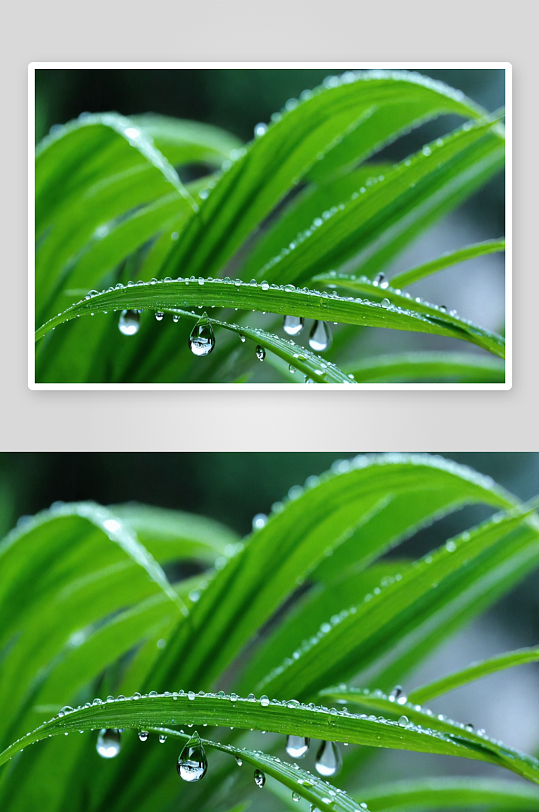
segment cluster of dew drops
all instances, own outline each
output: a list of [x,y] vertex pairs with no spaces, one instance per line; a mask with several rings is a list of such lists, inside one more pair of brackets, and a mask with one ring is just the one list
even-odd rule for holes
[[[177,760],[177,773],[185,781],[191,783],[201,780],[207,772],[208,764],[206,753],[197,732],[187,741]],[[342,756],[337,744],[331,741],[321,741],[316,755],[315,768],[319,775],[325,778],[331,778],[338,775],[342,767]],[[96,748],[98,754],[103,758],[110,759],[116,757],[121,749],[121,734],[124,729],[101,729],[98,734]],[[296,735],[288,735],[286,741],[286,753],[295,761],[304,758],[310,748],[310,738]],[[254,772],[254,784],[261,789],[266,785],[266,774],[258,768]],[[148,741],[149,731],[140,730],[137,736],[141,742]],[[238,755],[234,759],[240,768],[243,764],[242,757]],[[160,734],[158,739],[160,743],[164,743],[168,737],[164,734]],[[296,792],[292,792],[293,801],[300,801],[300,795]],[[261,701],[265,704],[267,699],[262,696]],[[312,804],[310,809],[314,812],[315,808]]]
[[[190,334],[188,342],[189,348],[196,357],[207,357],[213,350],[215,346],[215,338],[212,326],[208,318],[202,318],[195,325]],[[316,352],[324,352],[330,349],[332,342],[332,334],[329,326],[326,321],[315,320],[310,331],[308,343],[310,348]],[[120,315],[118,327],[121,334],[127,336],[132,336],[138,333],[140,325],[140,316],[143,310],[123,310]],[[285,316],[283,322],[283,330],[288,336],[296,337],[302,332],[305,322],[304,317],[294,316]],[[256,345],[255,355],[259,361],[264,361],[266,356],[266,350],[260,345]],[[164,320],[164,312],[155,312],[156,321]],[[173,314],[172,319],[176,324],[181,317],[177,314]],[[245,342],[245,336],[240,333],[240,341]],[[291,364],[290,371],[295,373],[295,369]]]

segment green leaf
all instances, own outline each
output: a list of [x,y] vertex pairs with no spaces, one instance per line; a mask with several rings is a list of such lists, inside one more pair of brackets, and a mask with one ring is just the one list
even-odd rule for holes
[[423,703],[431,699],[489,674],[514,666],[539,661],[539,648],[535,647],[506,653],[480,662],[473,663],[466,668],[423,686],[417,688],[411,693],[410,698],[413,702]]
[[486,576],[489,569],[489,553],[503,547],[506,558],[517,557],[520,552],[519,544],[506,542],[511,533],[524,523],[531,534],[521,544],[532,546],[539,563],[539,533],[536,520],[530,518],[534,512],[515,508],[506,514],[498,514],[469,533],[465,533],[447,542],[445,546],[419,560],[415,565],[388,582],[358,604],[346,609],[323,625],[316,636],[307,640],[286,660],[265,679],[260,682],[256,689],[278,693],[292,693],[306,698],[339,678],[343,679],[356,674],[360,663],[362,671],[386,652],[393,649],[419,625],[424,611],[431,617],[450,595],[454,580],[471,573],[476,580]]
[[361,795],[361,800],[366,802],[371,812],[383,812],[387,810],[428,810],[478,807],[485,807],[497,809],[539,810],[539,793],[531,787],[511,782],[490,778],[435,777],[393,782],[366,788]]
[[183,279],[145,283],[110,290],[92,295],[73,305],[41,326],[35,333],[36,341],[61,324],[80,316],[115,310],[151,310],[174,313],[185,307],[210,307],[237,308],[313,318],[320,320],[415,331],[457,338],[471,342],[497,355],[504,356],[504,342],[502,338],[461,319],[443,314],[431,307],[413,304],[402,297],[406,307],[386,307],[368,300],[353,300],[305,289],[299,290],[291,286],[245,283],[237,281],[205,279],[201,277],[197,280]]
[[200,122],[174,118],[162,115],[149,114],[131,116],[130,120],[144,132],[172,165],[177,166],[183,164],[204,162],[219,168],[224,160],[229,158],[232,151],[239,149],[243,146],[242,142],[232,134],[218,127]]
[[37,249],[36,254],[36,291],[38,320],[50,313],[56,297],[67,282],[76,257],[99,228],[105,228],[114,219],[173,190],[179,200],[192,210],[198,208],[181,182],[175,170],[153,144],[128,118],[110,113],[90,115],[70,123],[46,139],[39,145],[36,156],[35,184]]
[[347,365],[357,382],[416,382],[423,381],[434,382],[483,383],[503,383],[505,379],[504,363],[489,357],[476,356],[466,353],[430,352],[415,352],[378,356],[366,359],[359,364]]
[[[498,764],[539,784],[539,763],[536,759],[470,731],[456,723],[439,723],[441,730],[420,727],[410,722],[401,725],[392,721],[314,705],[308,706],[294,700],[282,701],[239,697],[235,695],[182,692],[118,699],[72,710],[68,709],[12,744],[0,754],[0,766],[33,742],[57,735],[95,729],[129,728],[159,732],[172,726],[190,724],[196,727],[206,724],[248,730],[255,729],[332,741],[341,741],[369,746],[456,756]],[[227,745],[220,745],[230,753],[239,754],[247,752]],[[273,761],[272,756],[256,753],[263,760]],[[185,741],[191,737],[176,732]]]
[[[207,276],[217,274],[247,236],[276,205],[295,183],[307,174],[320,157],[333,148],[338,140],[367,120],[375,109],[402,103],[403,92],[409,102],[424,102],[420,119],[450,112],[475,118],[483,112],[461,95],[446,86],[413,74],[402,72],[374,71],[346,75],[326,89],[318,88],[311,92],[294,108],[278,116],[265,135],[255,140],[223,176],[200,209],[199,215],[193,217],[177,246],[172,250],[162,274],[176,275],[181,268],[182,273]],[[362,149],[363,154],[368,153],[376,144],[387,140],[387,131],[378,135],[375,131]],[[418,107],[411,108],[410,125],[418,119]],[[401,131],[405,124],[397,118],[396,127]]]
[[444,255],[407,271],[397,274],[392,278],[391,283],[393,288],[404,287],[413,283],[427,276],[464,261],[492,253],[505,251],[505,239],[499,240],[491,240],[464,247],[455,251],[445,253]]

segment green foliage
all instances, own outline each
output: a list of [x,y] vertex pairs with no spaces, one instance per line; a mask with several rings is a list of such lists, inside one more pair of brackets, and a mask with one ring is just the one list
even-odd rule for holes
[[[503,809],[539,809],[539,792],[531,786],[498,779],[494,784],[479,778],[385,783],[383,787],[365,786],[365,754],[383,748],[459,757],[491,764],[539,784],[539,761],[487,735],[418,704],[495,671],[539,659],[537,648],[503,654],[404,693],[392,685],[411,675],[425,656],[539,565],[539,525],[534,508],[466,467],[424,455],[374,455],[335,463],[330,472],[292,488],[284,502],[275,504],[269,517],[256,516],[252,533],[242,540],[220,523],[197,516],[135,504],[101,507],[92,503],[59,504],[21,523],[0,544],[1,672],[0,805],[9,812],[39,807],[45,812],[75,809],[142,812],[177,808],[179,796],[183,810],[237,810],[254,799],[270,810],[273,795],[286,804],[301,799],[326,812],[487,806]],[[485,505],[494,514],[417,560],[383,556],[418,531],[466,506]],[[284,749],[284,735],[346,744],[342,777],[301,768]],[[207,774],[199,781],[183,784],[174,765],[186,746],[208,760]],[[97,730],[121,730],[121,748],[114,759],[101,759],[96,752]],[[268,777],[263,797],[251,777],[254,768]],[[149,733],[150,742],[139,742],[138,731]]]
[[[255,352],[257,345],[267,350],[274,382],[351,383],[357,367],[359,381],[382,381],[377,359],[358,359],[358,326],[409,331],[462,340],[481,349],[463,367],[441,353],[419,368],[405,353],[391,371],[392,380],[500,382],[504,364],[493,366],[486,352],[505,358],[504,338],[399,288],[460,261],[504,249],[503,240],[480,243],[396,276],[391,288],[379,276],[396,255],[431,224],[460,204],[504,166],[504,132],[499,120],[447,85],[407,72],[369,71],[332,77],[273,116],[270,125],[246,145],[216,127],[151,115],[126,118],[115,114],[85,115],[46,137],[36,150],[36,382],[89,383],[244,382],[261,368]],[[449,113],[464,118],[466,123],[399,163],[375,162],[377,154],[389,143],[426,122]],[[276,334],[276,317],[285,315],[344,325],[332,348],[310,343],[311,350]],[[188,341],[194,320],[215,307],[207,321],[217,333],[212,358],[193,358]],[[119,311],[145,311],[128,337],[117,330]],[[170,318],[154,323],[152,313],[174,314],[175,325]]]

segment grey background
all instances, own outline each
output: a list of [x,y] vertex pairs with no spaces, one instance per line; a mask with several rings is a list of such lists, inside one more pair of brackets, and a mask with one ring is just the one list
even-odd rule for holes
[[[535,60],[536,5],[531,2],[440,2],[317,3],[308,0],[176,3],[152,2],[5,2],[0,13],[2,36],[2,184],[3,286],[1,330],[3,389],[0,446],[3,450],[349,450],[358,445],[367,450],[537,450],[537,304],[539,296],[536,267],[537,217],[537,70]],[[513,64],[514,139],[513,260],[513,389],[509,391],[315,391],[38,392],[27,389],[27,64],[32,61],[69,61],[507,61]]]

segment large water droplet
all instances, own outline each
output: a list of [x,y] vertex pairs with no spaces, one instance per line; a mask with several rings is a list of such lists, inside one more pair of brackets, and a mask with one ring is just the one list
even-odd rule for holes
[[138,736],[140,741],[144,742],[145,741],[148,739],[149,733],[146,731],[139,731]]
[[207,761],[204,749],[200,740],[198,734],[188,741],[178,758],[177,765],[177,769],[178,773],[183,780],[190,782],[198,781],[204,776],[207,770]]
[[98,735],[96,747],[98,754],[102,757],[107,759],[116,757],[120,751],[121,747],[121,735],[118,729],[101,729]]
[[138,311],[134,310],[123,310],[119,318],[118,328],[121,333],[128,336],[136,334],[138,332],[140,324],[140,315]]
[[257,345],[256,350],[256,357],[257,357],[259,361],[264,361],[266,356],[266,349],[259,345]]
[[297,316],[284,316],[283,329],[289,335],[294,336],[298,335],[303,330],[304,324],[304,318]]
[[330,348],[332,341],[332,334],[329,325],[323,321],[314,321],[309,338],[309,345],[314,351],[321,352],[328,350]]
[[329,777],[337,775],[340,771],[342,766],[342,759],[340,751],[335,742],[323,741],[317,753],[315,766],[318,773],[325,777]]
[[264,787],[266,779],[265,775],[261,770],[257,769],[256,769],[254,773],[254,780],[257,787],[262,788]]
[[292,792],[292,797],[293,801],[298,802],[300,801],[300,796],[296,791]]
[[215,346],[215,339],[213,329],[209,321],[205,317],[197,322],[190,335],[189,340],[189,348],[194,355],[203,357],[209,355],[213,350]]
[[286,750],[288,755],[295,759],[303,758],[309,749],[310,743],[310,738],[290,735],[287,737]]

